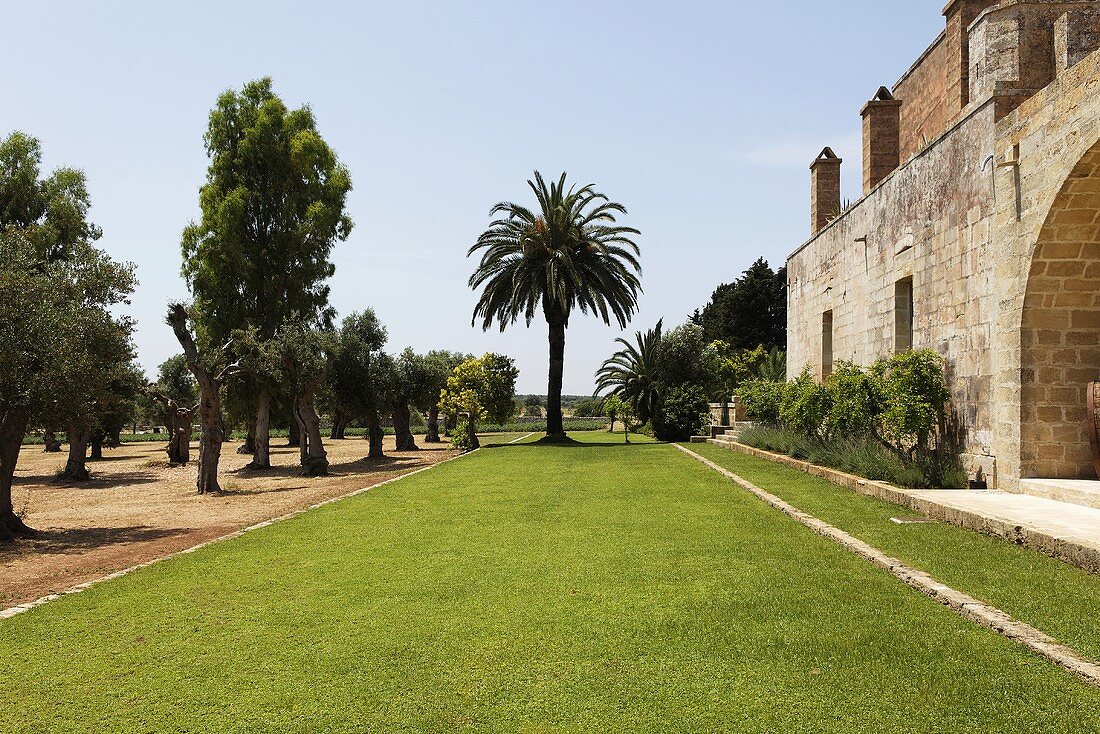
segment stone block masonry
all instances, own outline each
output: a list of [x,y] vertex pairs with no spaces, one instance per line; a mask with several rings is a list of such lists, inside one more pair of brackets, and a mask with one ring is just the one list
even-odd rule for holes
[[[811,238],[788,259],[788,364],[792,375],[806,367],[820,377],[827,364],[845,360],[863,364],[908,348],[932,348],[945,357],[953,404],[964,430],[966,458],[973,477],[1009,491],[1018,490],[1020,477],[1095,478],[1084,413],[1086,383],[1100,378],[1100,52],[1100,1],[954,0],[945,10],[946,30],[891,90],[881,89],[864,108],[863,197],[845,212],[838,211],[841,161],[828,148],[812,165]],[[831,323],[827,342],[821,326],[826,313]]]

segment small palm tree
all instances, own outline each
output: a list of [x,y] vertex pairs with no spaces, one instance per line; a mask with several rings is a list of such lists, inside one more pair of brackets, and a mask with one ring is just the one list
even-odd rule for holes
[[764,380],[775,382],[782,382],[786,380],[786,353],[778,348],[777,346],[773,346],[760,365],[758,369],[757,377]]
[[597,381],[596,388],[597,392],[609,389],[633,407],[635,416],[643,423],[648,421],[658,412],[660,397],[657,372],[658,368],[658,351],[662,338],[663,319],[653,328],[644,333],[640,331],[636,333],[636,344],[632,344],[622,338],[615,339],[623,348],[606,360],[596,374]]
[[549,327],[549,366],[547,411],[547,436],[564,436],[561,397],[566,327],[573,309],[598,315],[608,325],[612,319],[623,329],[636,309],[640,283],[639,248],[631,237],[641,233],[636,229],[618,225],[615,216],[626,213],[625,208],[594,189],[594,185],[566,187],[566,173],[548,186],[538,171],[528,183],[538,202],[537,212],[509,201],[496,204],[489,215],[496,218],[468,252],[468,256],[483,250],[479,264],[469,281],[470,288],[483,288],[472,318],[475,324],[480,317],[485,331],[496,321],[502,331],[522,316],[529,326],[540,309]]

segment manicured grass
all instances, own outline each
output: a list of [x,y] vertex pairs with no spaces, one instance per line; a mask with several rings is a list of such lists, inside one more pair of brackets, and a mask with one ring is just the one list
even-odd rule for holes
[[622,436],[577,435],[587,446],[517,445],[487,449],[405,480],[104,584],[0,623],[0,728],[6,732],[196,732],[415,731],[772,732],[1089,731],[1100,727],[1100,692],[987,629],[976,626],[760,502],[669,445],[621,443]]
[[929,572],[939,580],[983,600],[1044,631],[1096,660],[1100,655],[1100,577],[1027,548],[946,523],[896,524],[889,518],[913,515],[909,510],[893,504],[873,499],[786,466],[712,445],[695,445],[691,449],[811,514],[850,533],[910,565]]

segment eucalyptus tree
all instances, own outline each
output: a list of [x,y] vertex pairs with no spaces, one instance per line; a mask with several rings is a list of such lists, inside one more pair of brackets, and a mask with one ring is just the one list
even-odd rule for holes
[[595,190],[593,184],[566,187],[566,174],[548,185],[538,171],[528,183],[537,200],[537,211],[508,201],[495,204],[489,215],[496,218],[468,251],[468,257],[480,251],[482,257],[468,284],[482,292],[472,315],[475,323],[481,318],[483,330],[497,322],[501,331],[523,317],[529,327],[540,310],[549,330],[549,365],[547,399],[547,436],[564,437],[561,399],[566,329],[574,309],[599,316],[608,325],[613,320],[623,329],[635,311],[640,288],[639,248],[632,238],[641,233],[635,228],[619,225],[616,218],[627,210]]
[[608,390],[631,404],[634,413],[641,422],[645,423],[658,414],[661,398],[660,367],[660,352],[662,341],[662,321],[658,321],[655,327],[644,332],[638,331],[633,344],[622,338],[614,340],[623,347],[605,361],[596,374],[596,392]]
[[[351,184],[349,173],[320,134],[310,107],[290,110],[272,90],[271,79],[263,78],[222,94],[210,114],[205,143],[210,160],[206,182],[200,191],[201,220],[186,227],[182,237],[183,271],[193,294],[199,341],[212,346],[228,343],[234,331],[254,327],[260,340],[271,340],[286,318],[295,313],[308,320],[327,324],[332,318],[327,280],[335,271],[329,257],[335,242],[347,239],[353,223],[344,210]],[[273,385],[260,374],[244,383],[254,407],[254,468],[269,468],[269,425]]]
[[41,232],[11,227],[0,230],[0,540],[33,533],[15,512],[12,500],[12,482],[22,440],[29,425],[67,425],[86,410],[88,390],[98,376],[82,371],[89,361],[86,353],[92,339],[102,333],[111,339],[120,333],[108,310],[126,301],[134,282],[131,266],[117,263],[87,242],[71,242],[63,259],[43,258]]

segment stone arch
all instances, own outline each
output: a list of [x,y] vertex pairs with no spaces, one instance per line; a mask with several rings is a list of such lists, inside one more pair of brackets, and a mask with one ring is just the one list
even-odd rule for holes
[[1020,477],[1083,479],[1096,478],[1086,416],[1087,382],[1100,379],[1100,140],[1075,165],[1051,205],[1034,250],[1024,298],[1021,326],[1021,412]]

